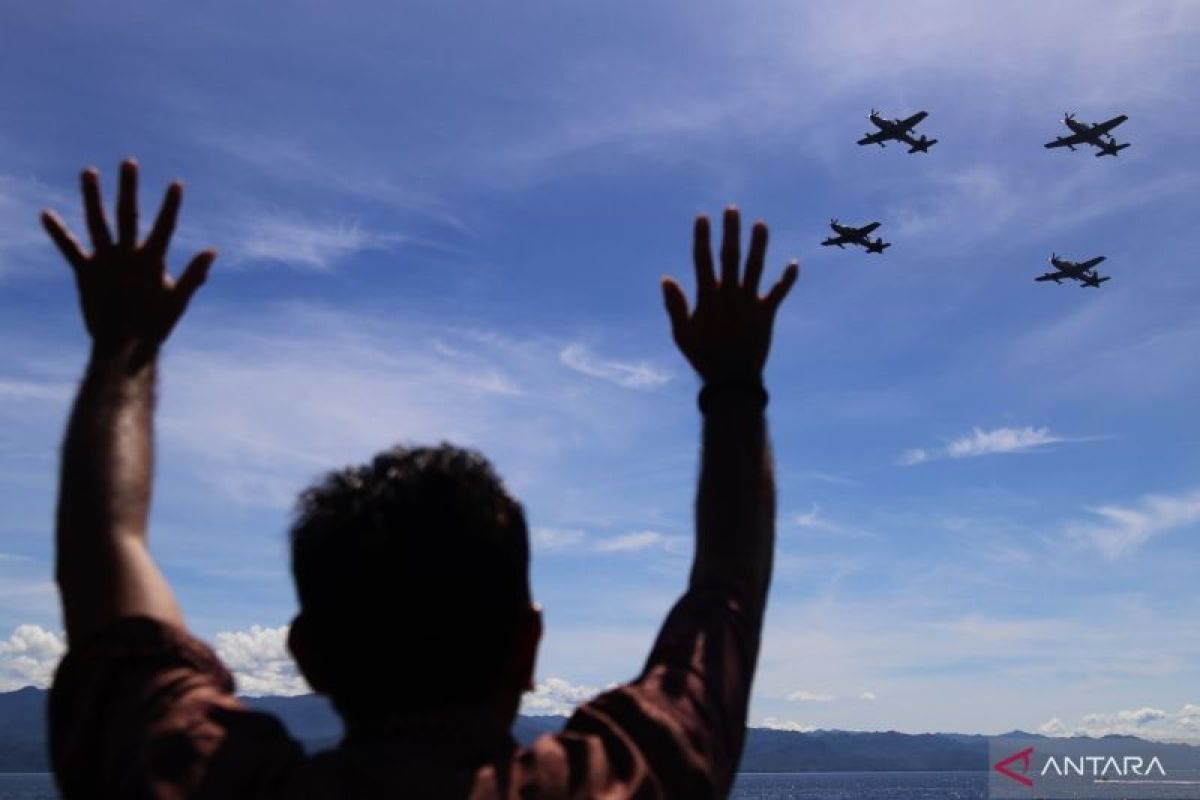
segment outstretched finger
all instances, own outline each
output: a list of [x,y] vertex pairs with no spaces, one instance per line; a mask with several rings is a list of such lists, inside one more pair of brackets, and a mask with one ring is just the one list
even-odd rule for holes
[[799,264],[794,261],[788,265],[780,279],[772,288],[766,298],[766,302],[772,313],[776,311],[795,283],[799,274]]
[[41,213],[41,222],[47,233],[73,269],[77,270],[81,269],[86,261],[86,257],[80,244],[68,230],[59,216],[54,211],[46,210]]
[[89,168],[81,174],[81,191],[83,199],[86,222],[92,242],[94,250],[99,251],[111,247],[112,241],[102,203],[98,172],[93,168]]
[[133,249],[137,243],[137,224],[138,218],[137,195],[137,162],[132,159],[128,159],[121,163],[119,182],[117,211],[118,247],[125,249]]
[[740,216],[736,207],[730,206],[725,211],[723,217],[723,236],[721,250],[721,284],[723,288],[729,289],[736,288],[740,255]]
[[145,242],[146,250],[160,257],[166,254],[170,239],[174,231],[182,197],[182,184],[176,181],[168,187],[161,207],[153,227]]
[[744,278],[744,287],[751,297],[757,298],[763,268],[768,238],[768,230],[766,224],[760,221],[755,223],[752,231]]
[[703,294],[713,289],[716,283],[710,238],[710,225],[707,216],[701,215],[696,218],[694,229],[693,256],[698,294]]
[[211,266],[217,255],[214,250],[206,250],[195,256],[187,266],[176,283],[175,290],[178,294],[181,309],[185,308],[194,293],[206,280]]
[[667,277],[662,280],[661,284],[664,302],[675,338],[678,342],[681,333],[685,330],[688,317],[688,309],[686,297],[678,283],[671,278]]

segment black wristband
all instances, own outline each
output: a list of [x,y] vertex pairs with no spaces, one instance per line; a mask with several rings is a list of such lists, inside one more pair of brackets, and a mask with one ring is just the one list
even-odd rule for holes
[[765,410],[769,400],[769,395],[763,384],[759,381],[745,380],[743,381],[723,381],[707,384],[702,388],[698,396],[698,405],[702,414],[708,414],[716,405],[723,405],[732,400],[739,400],[750,403],[759,411]]

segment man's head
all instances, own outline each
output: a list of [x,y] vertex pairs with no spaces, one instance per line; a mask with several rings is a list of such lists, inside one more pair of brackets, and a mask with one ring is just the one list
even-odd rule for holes
[[366,724],[390,715],[485,705],[504,714],[514,714],[520,694],[530,686],[541,618],[530,600],[528,535],[523,512],[481,454],[444,445],[434,448],[394,448],[378,454],[371,463],[334,472],[299,497],[297,517],[291,529],[292,568],[301,607],[289,640],[302,670],[315,689],[328,695],[350,723]]

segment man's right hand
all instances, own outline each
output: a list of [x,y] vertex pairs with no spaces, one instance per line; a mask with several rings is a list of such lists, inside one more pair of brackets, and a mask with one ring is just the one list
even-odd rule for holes
[[697,284],[697,302],[690,314],[686,297],[678,282],[669,277],[662,280],[663,295],[677,346],[706,384],[712,385],[729,382],[759,383],[767,359],[776,311],[798,277],[799,266],[793,260],[764,298],[758,294],[768,236],[767,226],[761,221],[754,225],[743,275],[739,275],[740,253],[740,217],[736,208],[730,207],[724,212],[720,281],[716,278],[710,242],[709,220],[700,215],[695,222],[693,255]]

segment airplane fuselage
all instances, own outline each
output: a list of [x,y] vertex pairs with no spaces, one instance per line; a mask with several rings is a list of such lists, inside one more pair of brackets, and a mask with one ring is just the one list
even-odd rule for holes
[[[1066,119],[1065,121],[1068,127],[1076,134],[1085,138],[1087,143],[1100,147],[1111,143],[1104,139],[1106,132],[1102,131],[1097,132],[1095,129],[1102,126],[1077,121],[1073,119]],[[1110,140],[1115,141],[1111,134],[1107,134]]]

